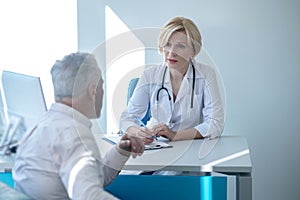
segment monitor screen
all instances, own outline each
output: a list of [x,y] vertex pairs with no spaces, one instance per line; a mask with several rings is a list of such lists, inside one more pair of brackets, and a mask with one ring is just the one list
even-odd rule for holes
[[2,83],[3,95],[5,99],[7,110],[9,120],[12,116],[16,116],[22,119],[23,122],[26,129],[33,125],[47,110],[41,83],[40,78],[38,77],[7,71],[2,71]]

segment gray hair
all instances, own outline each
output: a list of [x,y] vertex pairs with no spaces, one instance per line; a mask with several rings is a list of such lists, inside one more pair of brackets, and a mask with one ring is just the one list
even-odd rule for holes
[[52,79],[54,90],[54,96],[60,99],[64,97],[75,97],[83,93],[91,82],[99,80],[99,68],[96,60],[93,54],[78,52],[77,53],[73,53],[65,56],[62,60],[57,60],[53,66],[51,70]]

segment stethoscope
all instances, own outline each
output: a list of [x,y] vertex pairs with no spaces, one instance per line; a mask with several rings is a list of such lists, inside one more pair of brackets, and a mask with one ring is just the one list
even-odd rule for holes
[[[171,101],[171,97],[169,93],[167,88],[164,85],[166,72],[167,70],[167,65],[164,70],[162,81],[162,84],[160,89],[159,90],[158,88],[157,95],[156,99],[158,103],[159,101],[159,93],[163,90],[165,90],[167,92],[169,101]],[[195,82],[195,68],[192,62],[193,76],[192,91],[191,97],[191,101],[190,106],[192,110],[193,107],[194,94]]]

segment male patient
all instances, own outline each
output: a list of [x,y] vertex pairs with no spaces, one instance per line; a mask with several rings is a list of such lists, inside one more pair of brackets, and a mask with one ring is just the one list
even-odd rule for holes
[[125,134],[117,145],[113,148],[102,158],[99,151],[91,131],[92,124],[89,119],[98,118],[101,110],[103,94],[101,72],[93,55],[88,53],[81,53],[77,52],[66,56],[60,61],[56,61],[51,70],[52,79],[54,88],[55,102],[50,109],[39,121],[36,125],[27,131],[21,141],[18,150],[15,165],[12,171],[16,189],[35,199],[115,199],[115,197],[102,188],[111,182],[118,174],[122,167],[131,155],[135,157],[142,154],[144,150],[144,142],[139,138]]

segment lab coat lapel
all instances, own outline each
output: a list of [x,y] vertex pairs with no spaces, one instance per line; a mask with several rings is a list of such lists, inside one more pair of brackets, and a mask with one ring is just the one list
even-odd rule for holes
[[181,84],[179,91],[176,98],[176,102],[174,103],[176,103],[183,100],[183,97],[188,96],[190,96],[192,91],[192,85],[190,84],[190,80],[191,82],[193,78],[192,77],[192,73],[191,66],[189,66],[186,76],[184,76],[184,77]]
[[183,97],[188,96],[190,96],[191,90],[190,85],[187,78],[185,77],[182,81],[179,91],[177,95],[175,103],[179,102],[183,100]]

